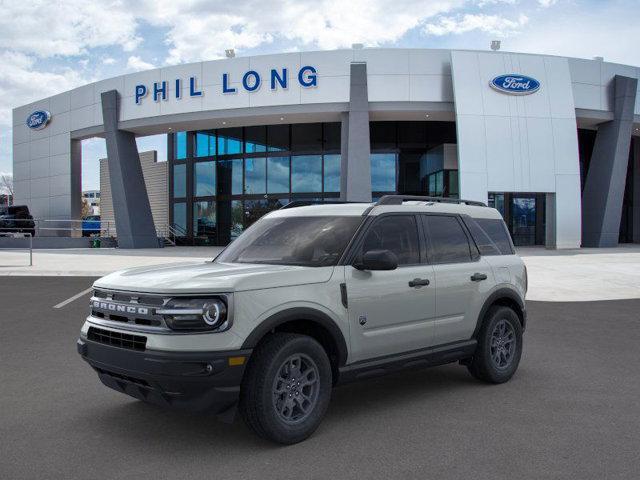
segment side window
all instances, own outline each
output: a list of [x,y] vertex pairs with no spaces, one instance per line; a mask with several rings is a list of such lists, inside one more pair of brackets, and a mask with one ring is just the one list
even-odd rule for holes
[[481,254],[485,256],[501,255],[501,251],[491,238],[487,234],[474,219],[470,217],[463,218],[463,220],[470,232]]
[[502,255],[510,255],[514,253],[507,229],[502,219],[493,219],[477,218],[475,220],[482,229],[493,242],[499,250]]
[[459,263],[471,261],[471,253],[468,239],[458,219],[452,216],[424,215],[422,217],[426,232],[430,240],[431,262],[435,264],[452,263]]
[[385,216],[375,220],[375,222],[367,232],[363,242],[362,253],[372,250],[383,249],[391,251],[397,256],[399,265],[415,264],[419,263],[419,242],[416,222],[414,216],[410,215],[393,215],[389,216]]

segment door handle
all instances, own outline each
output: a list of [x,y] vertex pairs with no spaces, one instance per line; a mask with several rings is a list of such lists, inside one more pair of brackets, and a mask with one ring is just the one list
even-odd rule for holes
[[487,279],[487,275],[482,273],[475,273],[470,277],[471,281],[477,282],[480,281],[485,280]]
[[415,279],[408,282],[409,287],[414,287],[427,286],[431,283],[428,279],[424,279],[416,278]]

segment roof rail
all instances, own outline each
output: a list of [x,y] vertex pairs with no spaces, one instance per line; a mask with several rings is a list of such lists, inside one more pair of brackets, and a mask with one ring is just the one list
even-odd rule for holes
[[309,200],[298,200],[292,201],[279,208],[279,210],[299,207],[306,206],[318,205],[329,204],[342,204],[359,203],[363,202],[355,202],[335,200],[315,200],[311,199]]
[[485,203],[478,201],[460,199],[444,197],[418,196],[407,195],[383,195],[374,206],[385,205],[402,205],[403,202],[408,201],[418,201],[438,203],[466,204],[466,205],[487,207]]

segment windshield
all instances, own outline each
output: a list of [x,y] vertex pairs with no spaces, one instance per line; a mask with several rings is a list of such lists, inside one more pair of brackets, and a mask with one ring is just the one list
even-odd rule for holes
[[216,262],[223,263],[257,263],[308,266],[315,267],[335,265],[361,222],[362,216],[313,216],[311,217],[287,217],[263,218],[250,227],[217,257]]

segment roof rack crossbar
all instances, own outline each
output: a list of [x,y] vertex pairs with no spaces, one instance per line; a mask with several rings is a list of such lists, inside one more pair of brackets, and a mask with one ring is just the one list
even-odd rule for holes
[[309,199],[311,200],[295,200],[288,203],[279,208],[279,210],[286,209],[294,208],[303,206],[307,206],[329,204],[343,204],[358,203],[360,202],[355,202],[335,200],[315,200]]
[[466,205],[487,207],[487,205],[483,202],[471,200],[459,199],[444,197],[421,196],[405,195],[384,195],[376,202],[375,206],[386,205],[402,205],[403,202],[408,201],[418,201],[438,203],[466,204]]

